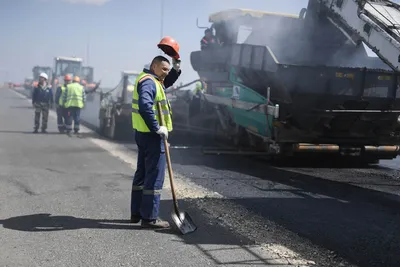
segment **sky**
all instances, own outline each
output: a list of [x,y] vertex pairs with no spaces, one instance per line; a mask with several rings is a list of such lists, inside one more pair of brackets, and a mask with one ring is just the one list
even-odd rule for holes
[[[145,1],[129,0],[0,0],[0,6],[0,46],[0,83],[6,79],[18,82],[28,76],[32,76],[32,68],[36,65],[42,65],[54,67],[53,58],[57,56],[76,56],[84,59],[84,65],[94,66],[94,80],[102,80],[102,86],[116,86],[123,70],[134,70],[141,71],[144,65],[150,62],[152,58],[160,53],[157,44],[161,38],[161,0],[149,0]],[[182,74],[178,82],[188,82],[198,78],[197,74],[192,68],[190,62],[190,53],[200,49],[200,40],[204,33],[204,29],[198,29],[196,25],[196,17],[202,26],[209,26],[208,17],[211,13],[216,12],[229,8],[242,8],[298,14],[302,8],[307,6],[307,0],[197,0],[167,0],[164,5],[163,36],[170,35],[179,42],[182,65]]]
[[[171,36],[179,42],[182,62],[182,74],[178,82],[188,82],[198,78],[190,63],[190,53],[200,49],[200,40],[204,33],[204,29],[197,29],[196,24],[196,17],[202,26],[209,26],[208,17],[211,13],[216,12],[229,8],[244,8],[275,12],[298,14],[302,8],[307,6],[308,0],[171,0],[165,1],[163,10],[165,19],[161,19],[161,0],[149,0],[145,1],[131,0],[0,0],[0,7],[0,46],[0,82],[7,80],[22,82],[25,77],[32,76],[32,66],[41,65],[54,67],[53,61],[55,56],[76,56],[84,59],[84,65],[94,66],[94,80],[102,80],[102,86],[115,86],[119,82],[122,70],[134,70],[141,71],[144,65],[150,62],[152,58],[160,53],[157,44],[162,36]],[[163,29],[161,33],[161,23]]]

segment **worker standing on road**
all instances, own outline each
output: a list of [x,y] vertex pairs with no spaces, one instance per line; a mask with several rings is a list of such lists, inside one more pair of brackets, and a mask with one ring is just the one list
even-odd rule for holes
[[40,116],[42,113],[42,133],[47,133],[46,129],[47,129],[48,118],[49,110],[53,105],[53,93],[52,89],[48,84],[48,77],[46,73],[41,73],[39,76],[39,81],[37,86],[33,88],[32,99],[32,104],[35,108],[34,129],[34,133],[37,133],[40,125]]
[[63,107],[65,108],[66,116],[66,130],[68,135],[70,135],[72,130],[72,119],[74,122],[74,130],[75,134],[78,134],[80,129],[80,110],[84,107],[86,100],[86,95],[85,91],[83,87],[80,83],[80,79],[78,76],[74,76],[73,83],[68,84],[62,96],[63,98]]
[[[165,169],[166,164],[165,149],[162,136],[168,137],[168,132],[172,131],[172,126],[171,109],[164,90],[175,83],[181,74],[179,54],[177,54],[177,59],[173,59],[173,69],[170,70],[170,63],[168,59],[162,56],[155,57],[151,62],[149,70],[144,68],[136,80],[133,93],[132,108],[132,124],[135,131],[135,138],[138,149],[138,154],[137,169],[134,176],[131,197],[131,223],[137,223],[142,220],[141,227],[158,228],[165,228],[169,227],[169,223],[158,219],[161,192],[164,183]],[[161,101],[163,115],[165,119],[166,126],[160,126],[160,122],[157,105]]]
[[62,96],[68,84],[70,84],[72,80],[71,76],[68,74],[64,76],[64,85],[59,86],[56,91],[55,95],[55,99],[57,116],[57,121],[59,132],[62,133],[65,131],[65,116],[66,114],[63,107],[63,98]]

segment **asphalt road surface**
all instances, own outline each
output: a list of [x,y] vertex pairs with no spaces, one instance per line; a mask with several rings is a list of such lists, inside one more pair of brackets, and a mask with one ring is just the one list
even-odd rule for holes
[[[57,133],[54,115],[49,118],[50,134],[31,134],[33,123],[33,110],[27,100],[8,89],[1,89],[0,94],[0,140],[1,144],[0,217],[1,266],[336,266],[400,266],[400,233],[399,200],[400,174],[398,170],[382,166],[360,169],[313,166],[309,167],[274,167],[253,158],[225,156],[205,156],[196,148],[172,147],[172,157],[182,208],[190,213],[199,228],[195,233],[181,237],[175,229],[160,231],[141,230],[125,221],[129,216],[129,202],[131,179],[136,159],[136,147],[132,144],[118,144],[101,139],[94,133],[84,128],[83,138],[69,137]],[[162,217],[168,220],[171,207],[169,187],[166,180],[162,206]],[[394,166],[397,161],[390,161],[388,166]]]

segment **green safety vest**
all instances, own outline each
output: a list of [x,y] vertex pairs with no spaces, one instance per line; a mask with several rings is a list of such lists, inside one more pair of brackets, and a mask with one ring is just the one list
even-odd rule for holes
[[158,113],[158,107],[157,102],[161,103],[163,118],[164,116],[164,121],[169,132],[172,131],[172,114],[169,101],[168,101],[163,88],[162,84],[150,74],[143,72],[140,73],[135,82],[135,86],[133,91],[132,108],[132,125],[134,129],[140,132],[150,132],[150,131],[145,122],[139,113],[139,104],[138,106],[139,96],[137,91],[137,87],[141,79],[146,76],[150,78],[155,82],[156,86],[156,95],[154,100],[153,109],[156,119],[160,125],[161,125]]
[[61,94],[58,102],[60,103],[58,103],[61,107],[63,104],[63,95],[66,88],[65,85],[62,85],[61,88]]
[[71,83],[67,85],[66,89],[63,94],[64,95],[63,100],[64,106],[65,108],[74,107],[83,108],[84,106],[85,92],[83,86],[78,83]]

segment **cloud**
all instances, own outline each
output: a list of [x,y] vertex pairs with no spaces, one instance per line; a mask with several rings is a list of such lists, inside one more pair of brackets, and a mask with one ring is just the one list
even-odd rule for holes
[[100,6],[112,0],[63,0],[63,2],[67,2],[73,4],[83,4],[92,5],[96,5]]

